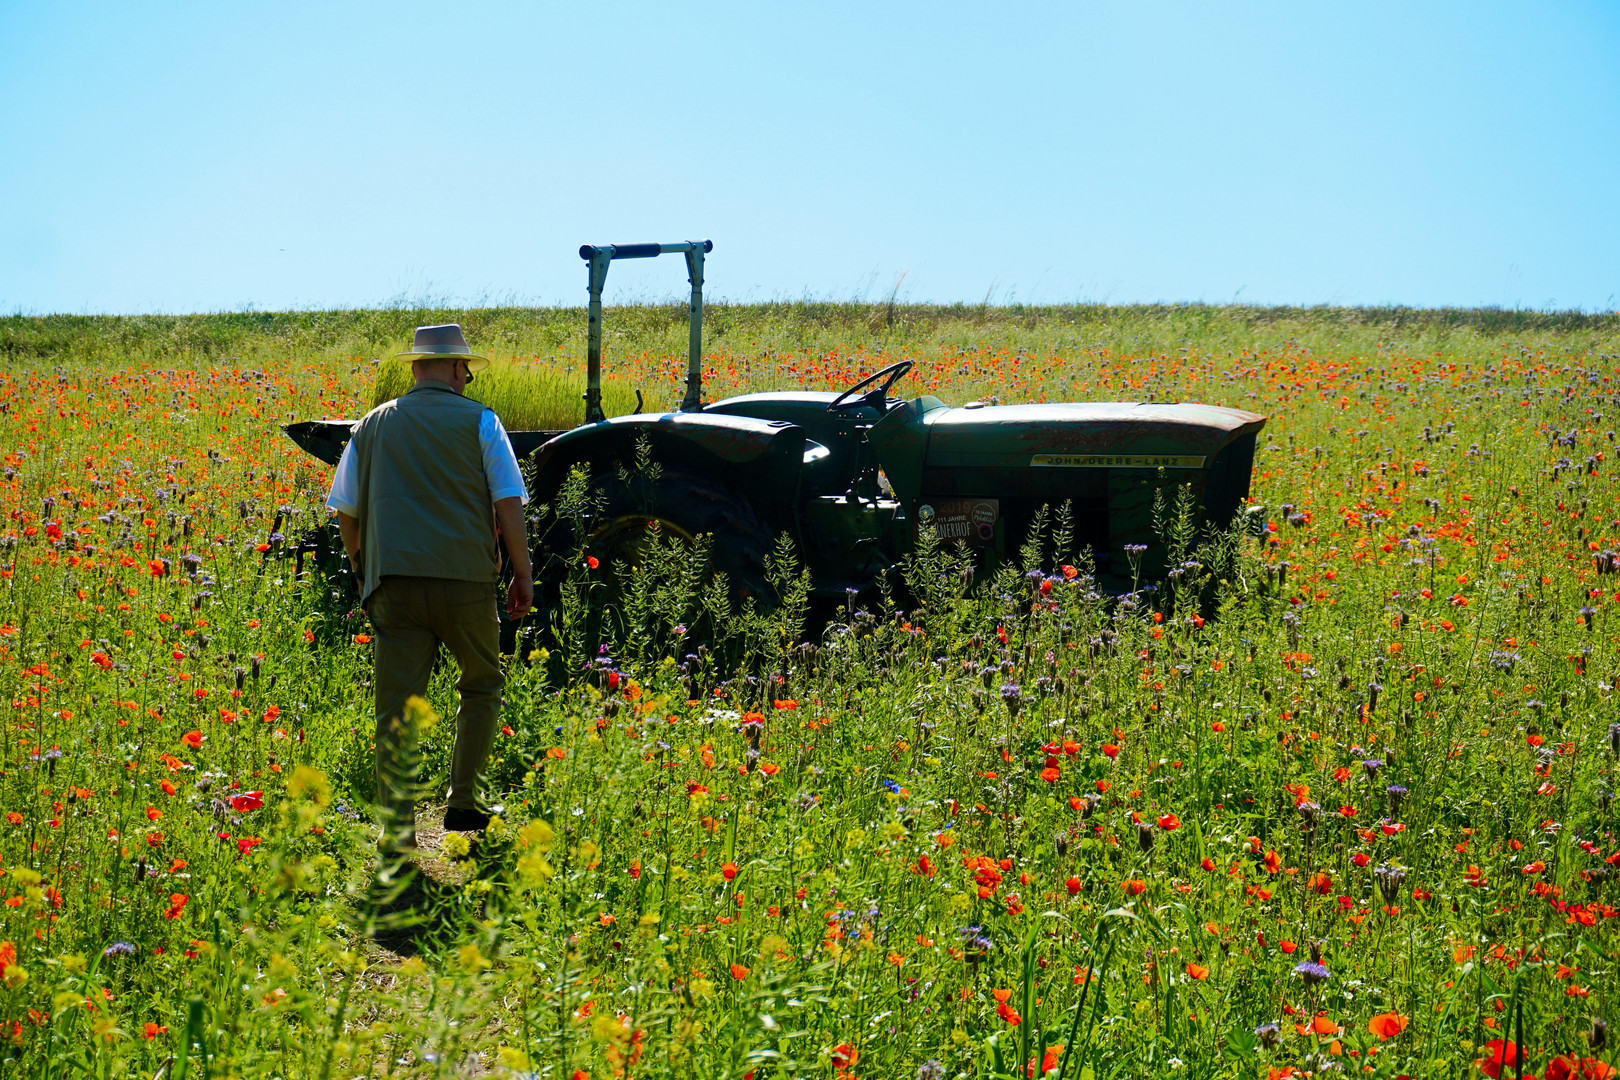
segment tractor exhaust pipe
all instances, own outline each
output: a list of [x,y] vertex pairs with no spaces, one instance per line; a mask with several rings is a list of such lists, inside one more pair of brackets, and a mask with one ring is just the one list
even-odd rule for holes
[[608,269],[614,259],[655,257],[663,253],[685,253],[691,287],[689,314],[688,373],[684,395],[680,408],[683,412],[701,410],[701,347],[702,293],[704,256],[713,250],[712,240],[667,244],[646,243],[623,245],[581,246],[579,254],[589,265],[589,281],[587,387],[585,395],[585,424],[606,420],[602,407],[601,382],[602,312],[601,297]]

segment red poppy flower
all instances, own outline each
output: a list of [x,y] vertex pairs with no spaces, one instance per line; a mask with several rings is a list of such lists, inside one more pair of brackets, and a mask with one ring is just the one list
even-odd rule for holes
[[1543,1074],[1544,1080],[1610,1080],[1617,1075],[1615,1068],[1594,1057],[1578,1058],[1571,1055],[1552,1058]]
[[1168,813],[1157,818],[1157,823],[1160,828],[1168,831],[1176,829],[1181,826],[1181,820],[1173,813]]
[[1518,1062],[1518,1047],[1513,1041],[1497,1039],[1487,1042],[1483,1048],[1486,1052],[1486,1056],[1480,1059],[1475,1059],[1474,1063],[1486,1075],[1496,1080],[1502,1075],[1504,1069],[1516,1066]]
[[263,791],[253,791],[230,798],[230,803],[233,809],[240,813],[243,813],[262,808],[263,804]]

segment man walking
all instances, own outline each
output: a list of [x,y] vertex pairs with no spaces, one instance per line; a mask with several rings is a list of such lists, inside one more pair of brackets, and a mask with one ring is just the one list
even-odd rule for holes
[[337,513],[343,544],[362,585],[360,596],[374,628],[377,797],[385,851],[413,849],[416,748],[403,717],[407,700],[424,694],[441,643],[460,666],[459,699],[445,829],[481,832],[490,820],[477,801],[477,782],[498,730],[502,688],[496,589],[499,566],[498,536],[515,570],[506,609],[513,618],[526,614],[533,602],[533,578],[522,507],[528,495],[508,436],[495,413],[463,393],[489,359],[473,355],[458,324],[418,327],[409,353],[415,385],[407,393],[374,409],[358,422],[339,462],[327,505]]

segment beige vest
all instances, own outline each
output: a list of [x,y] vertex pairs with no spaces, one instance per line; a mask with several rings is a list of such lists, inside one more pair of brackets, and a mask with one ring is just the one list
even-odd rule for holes
[[411,391],[370,411],[355,427],[351,442],[357,458],[364,580],[361,599],[368,598],[384,575],[495,582],[498,566],[491,495],[483,464],[478,430],[486,407],[457,393],[447,384],[429,379],[416,384]]

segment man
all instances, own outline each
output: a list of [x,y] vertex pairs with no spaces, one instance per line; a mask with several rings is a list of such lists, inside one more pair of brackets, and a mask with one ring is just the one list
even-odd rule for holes
[[490,819],[478,804],[477,783],[498,729],[503,686],[496,601],[500,537],[514,570],[506,611],[515,618],[527,613],[533,602],[533,578],[522,507],[528,496],[508,435],[493,412],[463,393],[489,359],[472,354],[458,323],[416,328],[412,350],[397,357],[410,360],[415,384],[409,392],[374,409],[358,422],[339,462],[327,504],[337,514],[343,543],[362,586],[360,595],[374,629],[377,795],[385,851],[413,849],[416,749],[403,716],[408,699],[424,694],[441,643],[460,666],[458,708],[445,829],[481,832]]

